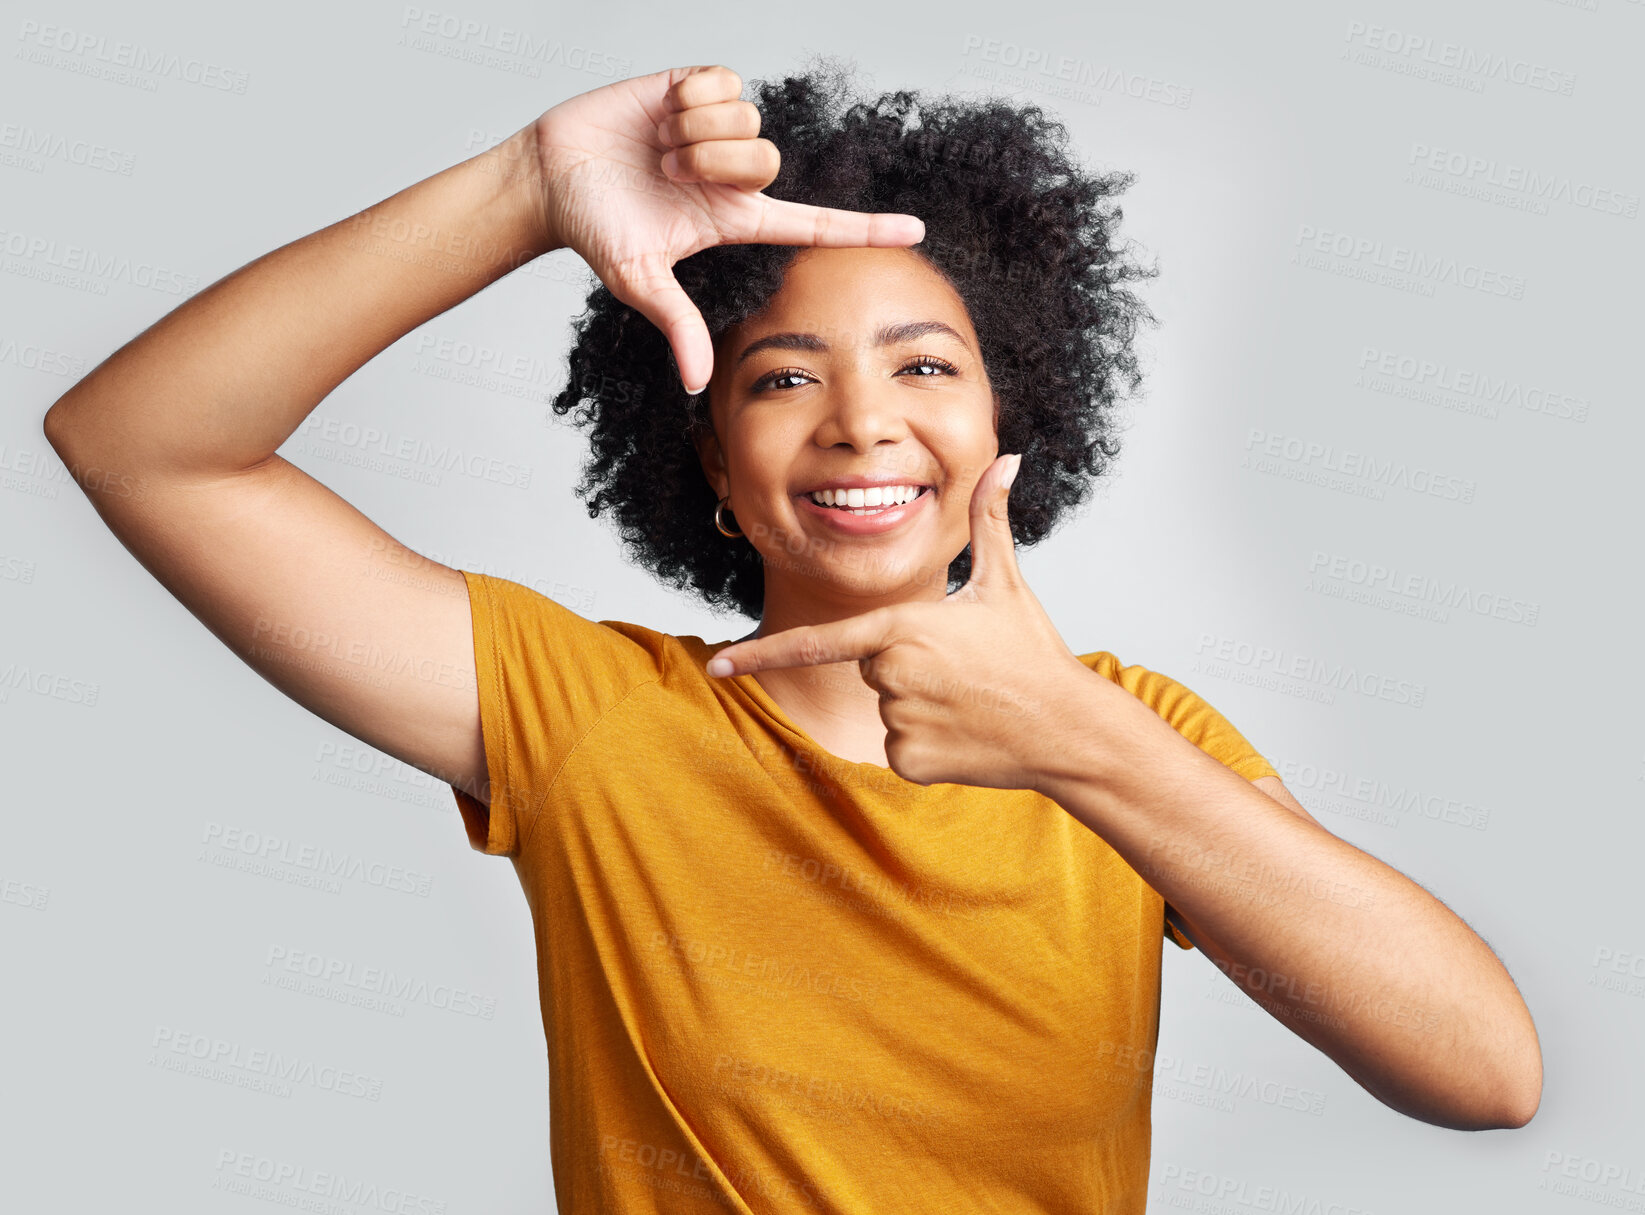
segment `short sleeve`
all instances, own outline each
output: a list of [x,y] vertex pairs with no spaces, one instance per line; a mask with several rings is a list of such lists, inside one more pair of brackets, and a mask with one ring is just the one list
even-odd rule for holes
[[518,856],[532,829],[536,816],[566,759],[601,717],[637,687],[660,677],[664,651],[651,630],[617,621],[593,622],[539,592],[510,580],[463,570],[471,608],[476,679],[486,764],[488,804],[451,785],[471,848],[488,855]]
[[[1165,920],[1165,936],[1180,948],[1184,950],[1192,950],[1195,946],[1169,918]],[[1169,915],[1171,911],[1170,905],[1166,903],[1166,914]]]
[[[1101,651],[1081,656],[1081,661],[1137,696],[1184,737],[1249,782],[1279,774],[1269,761],[1212,705],[1185,686],[1163,674],[1138,666],[1125,666],[1111,653]],[[1164,924],[1164,934],[1182,949],[1193,949],[1192,943],[1168,918]]]

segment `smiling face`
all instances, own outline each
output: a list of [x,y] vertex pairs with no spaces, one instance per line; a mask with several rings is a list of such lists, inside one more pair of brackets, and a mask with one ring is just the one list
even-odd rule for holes
[[[715,434],[698,436],[704,474],[765,562],[766,615],[855,614],[883,603],[944,597],[947,567],[969,542],[971,489],[997,455],[997,406],[967,309],[948,281],[919,254],[904,248],[807,248],[798,252],[766,309],[721,335],[708,391]],[[809,492],[826,487],[856,487],[842,505],[820,505]],[[872,506],[875,486],[906,486]],[[812,604],[796,613],[784,606]]]

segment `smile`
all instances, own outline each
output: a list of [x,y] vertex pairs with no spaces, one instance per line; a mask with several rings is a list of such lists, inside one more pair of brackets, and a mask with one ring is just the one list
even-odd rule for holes
[[892,485],[847,489],[826,489],[814,491],[806,496],[816,504],[836,509],[848,509],[858,514],[868,513],[910,502],[924,492],[926,487],[911,485]]
[[[816,517],[838,530],[853,535],[869,535],[888,530],[924,512],[924,503],[934,495],[929,487],[889,487],[883,494],[878,488],[867,490],[827,490],[797,496],[802,512]],[[891,500],[870,504],[865,500],[870,495]]]

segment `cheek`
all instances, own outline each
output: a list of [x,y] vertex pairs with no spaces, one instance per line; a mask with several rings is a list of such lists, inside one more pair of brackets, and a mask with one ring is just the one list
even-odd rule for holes
[[972,487],[999,454],[998,441],[992,422],[992,405],[986,409],[952,419],[931,434],[931,442],[940,445],[933,448],[940,453],[950,486],[965,489]]
[[749,509],[766,509],[768,503],[786,499],[790,475],[801,440],[795,426],[774,422],[755,427],[744,425],[730,437],[728,469],[737,497],[746,499]]

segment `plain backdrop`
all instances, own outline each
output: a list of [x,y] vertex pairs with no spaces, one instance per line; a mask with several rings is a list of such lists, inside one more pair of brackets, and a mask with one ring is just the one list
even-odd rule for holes
[[[784,11],[757,5],[289,4],[272,7],[6,3],[0,79],[0,745],[7,789],[0,824],[0,1202],[14,1210],[96,1210],[161,1200],[178,1213],[300,1199],[291,1174],[332,1172],[419,1205],[343,1201],[336,1210],[550,1210],[547,1071],[528,912],[510,864],[469,850],[449,789],[362,746],[278,694],[206,631],[117,543],[43,440],[40,418],[76,379],[205,284],[475,153],[566,98],[628,75],[720,61],[751,81],[798,70],[815,51],[852,57],[867,87],[999,94],[1055,112],[1087,164],[1135,171],[1121,229],[1162,272],[1140,289],[1163,323],[1141,338],[1148,382],[1127,410],[1122,455],[1085,510],[1020,563],[1073,650],[1105,649],[1185,682],[1240,727],[1326,827],[1423,884],[1486,938],[1512,971],[1538,1023],[1547,1075],[1541,1111],[1526,1129],[1466,1135],[1396,1115],[1240,993],[1200,954],[1166,949],[1150,1202],[1157,1208],[1390,1212],[1645,1210],[1645,935],[1639,891],[1642,784],[1639,329],[1643,4],[1630,0],[1324,4],[833,5]],[[751,628],[655,584],[574,497],[584,437],[547,410],[588,277],[567,250],[512,275],[393,345],[324,401],[285,453],[417,551],[533,585],[586,615],[725,641]],[[366,874],[325,889],[216,863],[233,831],[357,856]],[[366,428],[529,468],[526,487],[364,455]],[[406,997],[375,1008],[345,981],[294,989],[280,976],[352,967],[410,979]],[[301,1059],[308,1078],[281,1094],[256,1087],[258,1051]]]

